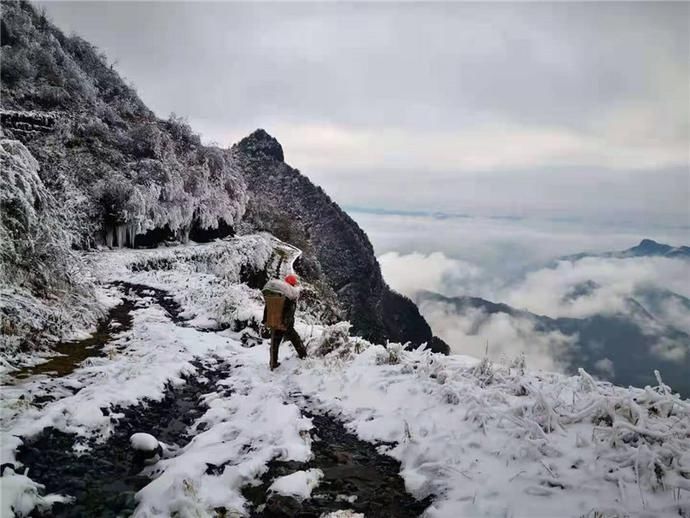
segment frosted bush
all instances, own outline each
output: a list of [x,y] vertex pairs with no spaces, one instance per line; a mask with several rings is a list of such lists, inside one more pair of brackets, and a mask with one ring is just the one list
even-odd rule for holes
[[526,358],[524,352],[521,352],[519,356],[518,356],[511,362],[510,367],[516,370],[519,375],[524,375],[526,368]]
[[3,84],[14,85],[18,83],[24,79],[29,77],[33,74],[34,70],[28,56],[26,51],[20,51],[15,53],[7,54],[3,50],[3,61],[0,70]]
[[200,145],[200,139],[198,135],[194,134],[188,122],[182,117],[177,116],[175,113],[172,113],[166,123],[167,128],[175,139],[183,141],[188,144]]
[[392,365],[399,364],[401,360],[404,353],[404,346],[399,343],[389,343],[386,347],[381,349],[377,351],[376,363],[380,365],[387,364]]
[[333,325],[323,327],[322,333],[315,344],[311,346],[313,350],[313,355],[318,356],[325,356],[337,350],[342,353],[350,344],[350,339],[349,332],[352,325],[348,322],[340,322]]
[[485,386],[491,384],[494,379],[494,367],[492,361],[485,355],[473,370],[473,374],[476,376],[479,381],[481,386]]
[[402,344],[398,343],[389,343],[387,347],[388,355],[388,364],[396,364],[400,363],[401,358],[403,354],[404,348]]
[[26,342],[38,342],[43,338],[59,339],[62,334],[77,326],[81,327],[94,321],[101,311],[97,303],[89,303],[93,294],[92,287],[82,272],[83,262],[71,249],[72,240],[63,214],[38,175],[38,163],[24,145],[17,141],[4,139],[0,143],[0,316],[2,320],[2,353],[8,355]]
[[320,330],[314,338],[310,337],[307,341],[307,346],[310,356],[325,357],[335,361],[337,365],[341,365],[343,361],[350,360],[370,347],[371,343],[360,337],[350,336],[351,323],[343,321],[332,325],[320,326]]
[[161,133],[156,124],[148,124],[135,127],[128,132],[128,136],[131,141],[131,153],[138,158],[159,158],[162,154],[162,149],[163,141]]

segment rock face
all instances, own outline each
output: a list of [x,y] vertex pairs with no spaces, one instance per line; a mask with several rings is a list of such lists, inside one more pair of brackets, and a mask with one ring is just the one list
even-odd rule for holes
[[261,157],[268,159],[273,159],[279,162],[283,162],[284,158],[283,149],[278,140],[271,136],[264,129],[257,129],[257,130],[237,144],[237,149],[247,156],[251,156],[256,158]]
[[392,341],[419,344],[427,342],[437,351],[448,353],[448,346],[439,339],[434,338],[429,326],[412,301],[390,289],[384,281],[371,244],[362,229],[319,187],[283,161],[283,151],[278,141],[263,130],[257,130],[237,144],[231,149],[232,159],[242,173],[248,188],[249,199],[243,225],[246,231],[265,230],[302,249],[304,254],[296,265],[299,273],[321,288],[321,296],[339,301],[345,317],[353,324],[353,331],[370,340],[378,342]]

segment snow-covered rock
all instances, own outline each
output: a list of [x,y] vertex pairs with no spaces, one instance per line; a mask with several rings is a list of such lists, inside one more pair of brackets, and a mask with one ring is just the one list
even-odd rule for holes
[[163,450],[162,446],[156,438],[148,433],[139,432],[134,434],[130,438],[130,444],[132,449],[136,451],[141,460],[147,464],[152,464],[158,462],[162,456]]
[[151,452],[156,450],[161,447],[158,441],[154,436],[147,433],[140,432],[132,434],[130,438],[130,444],[133,449],[138,451],[147,452]]

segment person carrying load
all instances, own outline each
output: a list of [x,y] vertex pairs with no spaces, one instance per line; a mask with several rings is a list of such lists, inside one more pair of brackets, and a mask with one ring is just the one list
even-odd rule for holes
[[293,345],[300,359],[304,359],[307,355],[306,349],[300,337],[294,328],[295,313],[300,292],[297,286],[298,280],[294,274],[286,275],[285,280],[275,279],[269,280],[262,291],[264,297],[265,305],[262,323],[271,330],[270,360],[269,364],[271,371],[279,366],[278,359],[279,346],[283,339],[287,338]]

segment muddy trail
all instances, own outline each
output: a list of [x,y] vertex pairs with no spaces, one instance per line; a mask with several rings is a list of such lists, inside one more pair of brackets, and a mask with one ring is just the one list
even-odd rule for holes
[[[96,437],[88,439],[49,428],[27,441],[17,450],[17,459],[35,482],[45,485],[45,492],[73,496],[71,503],[55,504],[45,516],[34,510],[33,516],[80,517],[113,517],[128,516],[137,508],[135,494],[152,480],[141,473],[145,466],[130,446],[130,436],[137,432],[150,433],[166,445],[164,457],[173,456],[202,430],[191,427],[207,409],[201,396],[217,390],[217,382],[232,375],[232,366],[212,357],[193,361],[198,373],[186,377],[183,385],[169,385],[160,401],[144,400],[136,406],[101,408],[103,415],[112,417],[114,432],[104,442]],[[258,485],[242,488],[250,507],[250,516],[271,518],[284,517],[318,517],[327,512],[348,508],[372,517],[382,516],[400,518],[419,516],[430,503],[430,498],[419,502],[406,492],[397,461],[377,451],[377,445],[358,440],[336,418],[308,411],[311,405],[308,397],[294,394],[290,397],[313,422],[312,439],[313,459],[307,463],[272,461]],[[22,373],[24,377],[40,373],[53,377],[68,375],[86,358],[104,355],[103,347],[132,326],[132,311],[149,304],[158,304],[166,311],[171,321],[185,326],[181,308],[166,291],[132,283],[118,282],[112,284],[123,292],[123,301],[111,310],[92,337],[85,340],[60,344],[62,356]],[[324,477],[309,499],[302,502],[290,497],[268,494],[268,488],[275,478],[309,468],[322,469]],[[220,475],[225,467],[209,465],[207,473]],[[40,405],[52,399],[48,394],[44,401],[33,401]],[[224,509],[217,509],[217,515],[224,516]]]
[[[104,415],[117,415],[114,432],[105,442],[98,444],[95,439],[84,442],[81,438],[49,428],[19,448],[17,458],[29,471],[33,480],[45,485],[45,492],[71,495],[74,501],[66,504],[56,504],[46,515],[35,511],[31,516],[80,517],[115,517],[128,516],[137,508],[135,494],[152,480],[140,473],[145,466],[130,447],[129,438],[134,433],[142,431],[153,435],[166,445],[167,456],[173,456],[197,434],[205,430],[193,428],[194,421],[203,415],[207,408],[201,401],[202,396],[215,390],[217,382],[231,374],[231,367],[221,362],[195,362],[197,374],[185,378],[185,385],[168,387],[162,401],[145,401],[135,407],[102,409]],[[417,501],[405,491],[403,480],[399,476],[400,464],[390,457],[378,453],[376,445],[361,441],[347,431],[339,421],[329,416],[304,412],[313,420],[312,441],[313,459],[307,463],[272,461],[259,486],[246,486],[242,492],[252,507],[248,516],[269,518],[288,517],[316,518],[325,513],[342,509],[351,509],[371,517],[388,517],[403,518],[420,516],[431,500]],[[290,497],[268,494],[268,488],[275,478],[308,468],[320,468],[325,476],[310,498],[302,502]],[[207,473],[220,475],[225,467],[208,464]],[[89,447],[86,452],[77,454],[74,449],[75,444]],[[217,509],[218,515],[223,516],[223,509]]]
[[[56,504],[47,515],[61,517],[113,517],[130,515],[136,507],[135,493],[152,480],[139,474],[145,466],[129,445],[130,436],[137,432],[150,433],[167,446],[167,451],[172,452],[186,445],[199,430],[191,430],[191,426],[208,408],[199,401],[200,396],[213,391],[217,381],[227,375],[227,366],[221,363],[196,361],[197,374],[186,377],[183,385],[175,386],[169,385],[161,401],[145,401],[133,407],[101,409],[104,415],[119,416],[111,418],[115,424],[114,432],[106,441],[99,444],[95,438],[85,442],[76,436],[48,428],[19,448],[17,459],[28,468],[32,479],[46,486],[46,492],[64,494],[74,497],[73,503]],[[77,454],[73,447],[77,444],[88,447],[88,451]]]
[[[197,397],[211,391],[217,380],[226,375],[225,368],[211,359],[212,368],[199,361],[193,362],[198,370],[197,375],[186,377],[183,386],[169,385],[161,401],[144,401],[133,407],[101,408],[102,413],[116,423],[114,433],[104,442],[99,443],[96,438],[88,440],[50,428],[25,442],[17,452],[17,459],[31,475],[32,479],[45,485],[45,492],[70,495],[75,499],[69,504],[56,504],[45,516],[93,517],[128,516],[136,508],[135,493],[150,482],[150,478],[138,475],[145,466],[130,447],[129,439],[132,434],[141,431],[150,433],[174,450],[183,446],[191,439],[188,428],[206,410]],[[51,378],[69,375],[85,360],[91,357],[104,356],[103,347],[133,326],[131,311],[149,304],[158,304],[174,323],[183,325],[182,309],[168,292],[143,285],[119,281],[110,283],[122,292],[123,298],[98,325],[95,333],[87,339],[59,344],[54,350],[62,354],[41,365],[26,369],[15,376],[20,379],[43,373]],[[55,398],[48,394],[32,400],[33,405],[41,406]],[[75,446],[88,447],[86,453],[76,453]],[[32,516],[42,516],[37,510]]]
[[183,321],[180,315],[182,310],[178,303],[165,291],[138,284],[117,281],[108,285],[118,287],[124,295],[123,301],[110,309],[106,317],[98,322],[95,332],[86,339],[61,342],[50,348],[59,355],[50,358],[46,363],[24,368],[13,374],[14,380],[22,380],[31,376],[43,374],[52,377],[58,377],[65,376],[71,373],[85,360],[92,357],[104,357],[103,347],[123,332],[131,329],[132,323],[131,312],[137,307],[136,302],[144,298],[149,297],[166,311],[172,321],[179,323]]
[[[420,516],[431,503],[433,496],[419,501],[406,492],[403,479],[399,476],[400,463],[391,457],[378,452],[377,446],[394,446],[390,444],[374,444],[362,441],[346,430],[342,423],[330,415],[313,413],[303,410],[304,415],[312,419],[314,427],[311,431],[313,459],[306,463],[271,461],[260,485],[244,487],[243,494],[253,505],[250,517],[279,518],[297,517],[304,518],[317,518],[327,513],[348,508],[369,517],[385,517],[404,518]],[[275,478],[311,468],[319,468],[325,474],[318,486],[313,490],[311,498],[303,501],[287,496],[269,494],[268,489]],[[308,397],[300,396],[304,403],[308,404]]]

